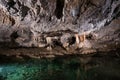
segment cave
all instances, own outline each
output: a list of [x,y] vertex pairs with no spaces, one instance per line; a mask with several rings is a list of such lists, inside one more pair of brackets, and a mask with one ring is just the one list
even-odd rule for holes
[[0,80],[120,80],[120,22],[120,0],[0,0]]

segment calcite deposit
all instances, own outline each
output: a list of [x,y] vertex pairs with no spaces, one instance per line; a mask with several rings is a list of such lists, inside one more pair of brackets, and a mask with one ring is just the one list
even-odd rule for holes
[[33,47],[46,49],[48,51],[53,52],[53,55],[57,54],[56,52],[56,48],[59,48],[57,52],[60,54],[71,54],[75,53],[80,54],[85,54],[97,52],[102,51],[107,51],[114,50],[120,48],[120,0],[0,0],[0,48],[15,48],[26,47],[30,48]]

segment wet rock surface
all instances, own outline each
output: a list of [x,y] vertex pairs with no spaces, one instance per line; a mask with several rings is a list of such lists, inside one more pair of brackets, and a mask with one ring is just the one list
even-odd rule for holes
[[[41,54],[35,56],[38,56],[43,54],[45,55],[49,54],[54,53],[53,55],[57,54],[62,55],[69,54],[73,54],[77,53],[82,54],[86,54],[93,53],[101,51],[109,51],[114,50],[120,48],[120,0],[0,0],[0,47],[4,54],[5,49],[3,48],[13,48],[11,49],[23,47],[32,49],[31,48],[31,47],[38,48],[40,53]],[[30,55],[30,51],[26,52]],[[35,51],[36,49],[32,50]],[[45,53],[43,52],[46,51]]]

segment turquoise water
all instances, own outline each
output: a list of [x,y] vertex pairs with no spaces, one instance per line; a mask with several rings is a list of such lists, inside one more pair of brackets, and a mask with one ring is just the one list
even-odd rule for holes
[[0,80],[120,80],[120,58],[118,57],[100,57],[96,56],[98,57],[64,57],[60,58],[44,59],[33,59],[21,60],[14,62],[12,60],[8,62],[7,60],[2,62],[1,60],[0,63]]

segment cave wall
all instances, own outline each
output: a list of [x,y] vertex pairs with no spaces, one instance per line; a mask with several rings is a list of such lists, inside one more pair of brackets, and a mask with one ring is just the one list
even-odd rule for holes
[[[89,36],[90,35],[94,36],[96,40],[93,40],[91,46],[95,46],[92,48],[99,48],[101,47],[98,40],[103,39],[100,41],[104,42],[104,36],[108,36],[111,37],[110,40],[117,39],[117,43],[119,43],[120,28],[120,0],[0,0],[0,41],[1,43],[5,42],[9,42],[9,45],[6,46],[11,46],[14,44],[17,46],[34,47],[38,47],[45,46],[45,45],[47,41],[46,37],[56,37],[56,36],[60,39],[58,39],[61,43],[62,44],[69,42],[64,40],[64,39],[69,38],[69,35],[72,36],[75,34],[84,34]],[[87,46],[91,43],[88,39],[86,44]],[[109,43],[109,39],[105,39],[107,40],[105,41]],[[107,34],[112,30],[111,34]],[[108,26],[113,25],[113,28]],[[116,35],[114,39],[113,36]],[[63,37],[63,41],[62,39],[61,37]],[[106,29],[106,31],[103,30]]]

